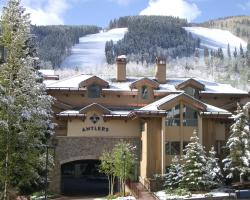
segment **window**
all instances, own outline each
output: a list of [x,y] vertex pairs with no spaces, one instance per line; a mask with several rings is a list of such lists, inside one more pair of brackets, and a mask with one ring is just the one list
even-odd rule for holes
[[167,111],[168,113],[166,119],[166,126],[180,126],[180,105],[176,105],[176,106],[172,108],[173,109]]
[[91,98],[99,98],[101,93],[101,87],[97,85],[90,85],[88,88],[88,97]]
[[180,142],[167,142],[165,145],[165,150],[167,155],[179,155],[180,153]]
[[183,141],[183,149],[187,148],[186,147],[189,143],[189,141]]
[[198,126],[198,116],[197,111],[190,107],[189,106],[183,105],[183,125],[186,126]]
[[148,87],[146,86],[142,86],[141,93],[141,98],[143,99],[147,99],[148,97]]
[[141,132],[145,131],[145,122],[141,122],[140,125],[140,130]]
[[216,142],[215,151],[216,151],[218,155],[222,155],[223,153],[223,151],[224,147],[223,149],[224,145],[224,141],[222,140],[216,140]]
[[185,93],[189,95],[195,97],[193,98],[198,98],[199,96],[199,90],[191,87],[188,87],[184,88]]

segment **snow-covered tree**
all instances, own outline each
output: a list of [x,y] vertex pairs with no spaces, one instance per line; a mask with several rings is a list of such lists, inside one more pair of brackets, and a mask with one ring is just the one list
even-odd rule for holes
[[52,124],[50,120],[51,116],[51,108],[52,98],[48,96],[45,91],[45,86],[41,84],[41,80],[37,74],[36,69],[38,59],[34,55],[34,49],[29,45],[31,41],[29,15],[25,14],[25,10],[20,4],[20,0],[9,0],[6,7],[3,7],[1,19],[1,44],[5,50],[5,58],[4,63],[0,65],[0,156],[0,189],[3,190],[3,200],[9,199],[10,191],[13,189],[21,193],[28,190],[31,185],[36,186],[43,181],[39,173],[41,173],[44,160],[42,154],[45,150],[42,146],[47,140],[51,133]]
[[190,143],[188,144],[184,150],[185,153],[183,157],[183,179],[181,183],[182,187],[186,188],[190,190],[203,190],[207,188],[208,187],[207,170],[206,166],[207,164],[207,159],[206,154],[204,150],[204,147],[200,144],[199,139],[197,136],[197,134],[196,130],[195,130],[192,137],[190,139]]
[[207,157],[207,165],[206,163],[207,170],[207,174],[208,184],[210,188],[212,188],[217,186],[221,184],[222,184],[223,174],[222,176],[220,165],[219,167],[218,160],[219,160],[216,156],[216,151],[215,151],[213,146],[212,146]]
[[179,187],[181,182],[183,178],[183,166],[180,162],[180,160],[176,157],[175,156],[172,160],[172,162],[165,176],[164,177],[165,182],[164,185],[167,188],[173,189]]
[[244,112],[238,104],[237,113],[234,117],[234,123],[230,128],[230,135],[226,143],[226,146],[229,151],[229,155],[223,160],[224,166],[224,168],[227,173],[227,178],[243,181],[243,179],[242,178],[250,172],[250,137],[248,119],[246,112]]

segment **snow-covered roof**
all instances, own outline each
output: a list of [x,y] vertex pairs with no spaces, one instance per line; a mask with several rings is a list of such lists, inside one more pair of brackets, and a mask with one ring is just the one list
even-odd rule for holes
[[232,115],[232,113],[224,109],[219,108],[211,105],[209,104],[205,104],[206,106],[206,112],[202,112],[205,114],[221,114]]
[[38,70],[39,72],[46,76],[51,76],[55,75],[55,71],[53,70],[43,69],[45,70]]
[[[198,78],[191,78],[198,82],[199,82],[205,86],[204,90],[200,92],[202,93],[200,94],[239,94],[248,95],[248,92],[235,88],[228,84],[223,84],[210,81],[208,81]],[[57,81],[49,82],[45,82],[47,88],[50,89],[64,89],[62,88],[69,89],[79,89],[79,84],[83,81],[93,77],[93,75],[86,74],[83,74],[75,76],[69,78],[63,79]],[[109,87],[104,89],[107,91],[131,91],[131,87],[130,87],[134,82],[144,78],[145,77],[127,77],[127,81],[125,82],[117,82],[116,80],[108,78],[107,80],[105,77],[99,77],[108,82],[109,86]],[[154,91],[165,92],[182,92],[182,90],[178,90],[177,91],[176,86],[190,79],[190,78],[168,78],[166,79],[166,83],[162,84],[159,84],[159,86],[157,90]],[[147,77],[150,79],[155,81],[153,77]]]
[[178,97],[183,95],[190,98],[191,99],[195,102],[203,105],[205,109],[205,110],[201,112],[205,115],[207,114],[212,115],[210,114],[223,115],[232,115],[232,113],[228,111],[208,104],[206,104],[192,97],[187,94],[183,93],[179,94],[171,94],[165,97],[160,99],[160,100],[154,102],[138,110],[149,111],[161,111],[160,106]]
[[161,99],[150,104],[138,110],[153,111],[159,110],[159,106],[175,98],[181,94],[171,94],[163,98],[161,98]]
[[88,75],[82,74],[83,75],[78,75],[64,79],[59,80],[52,83],[49,83],[45,86],[48,88],[79,88],[79,84],[83,81],[88,79],[93,76],[92,75]]
[[127,58],[126,55],[121,55],[116,58],[120,59],[126,59]]
[[[73,115],[71,116],[81,115],[80,112],[80,110],[67,110],[60,112],[59,116],[60,115],[61,116],[69,116]],[[120,115],[118,116],[122,115],[126,116],[132,111],[130,110],[114,110],[116,111],[111,111],[111,113],[109,114],[114,115]]]

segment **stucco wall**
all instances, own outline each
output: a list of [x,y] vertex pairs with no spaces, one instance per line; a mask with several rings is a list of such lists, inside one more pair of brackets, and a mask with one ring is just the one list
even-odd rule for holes
[[[95,111],[92,111],[88,112],[85,120],[83,121],[79,119],[69,120],[68,122],[67,131],[67,135],[70,136],[93,137],[139,137],[140,135],[140,126],[139,121],[138,119],[134,120],[112,120],[104,121],[102,117],[102,114]],[[95,116],[99,117],[99,120],[95,123],[92,122],[90,118],[93,116]]]

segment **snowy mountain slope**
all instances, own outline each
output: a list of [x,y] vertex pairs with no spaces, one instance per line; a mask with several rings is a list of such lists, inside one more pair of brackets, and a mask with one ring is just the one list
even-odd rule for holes
[[116,28],[118,29],[113,29],[106,32],[102,31],[100,33],[87,35],[87,36],[80,38],[80,43],[73,46],[71,55],[65,59],[61,65],[62,68],[78,68],[97,67],[101,65],[106,62],[105,53],[105,45],[106,41],[108,41],[112,40],[115,42],[123,38],[124,34],[127,32],[127,28]]
[[222,48],[224,52],[225,51],[227,50],[227,45],[230,44],[231,51],[233,51],[235,47],[238,49],[239,49],[240,45],[241,44],[243,48],[246,48],[247,44],[245,41],[228,31],[219,29],[215,29],[200,27],[184,27],[184,29],[188,32],[189,32],[195,37],[199,37],[201,40],[201,46],[203,47],[207,47],[211,49],[215,49]]
[[[72,48],[72,54],[64,60],[60,67],[65,68],[73,68],[73,69],[77,68],[81,69],[86,68],[100,67],[106,62],[105,53],[105,45],[106,41],[112,40],[116,42],[124,37],[124,34],[128,31],[127,28],[115,28],[117,29],[112,29],[106,32],[102,31],[100,33],[88,35],[84,37],[80,38],[80,43],[76,45]],[[248,44],[240,38],[227,31],[219,29],[214,29],[199,27],[184,27],[186,31],[191,33],[195,37],[199,37],[201,40],[201,47],[207,47],[211,49],[215,49],[222,48],[225,53],[229,42],[231,48],[231,52],[233,52],[235,47],[239,50],[240,43],[244,49]]]

